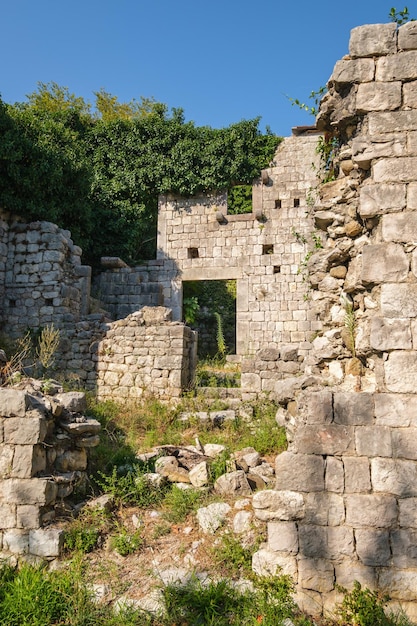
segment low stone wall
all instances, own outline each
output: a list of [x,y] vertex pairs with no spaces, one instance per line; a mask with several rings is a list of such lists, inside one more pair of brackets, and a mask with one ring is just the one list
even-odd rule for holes
[[89,449],[99,444],[100,423],[95,420],[84,417],[83,413],[86,408],[85,395],[81,393],[65,393],[56,385],[51,385],[50,396],[43,394],[39,381],[29,381],[23,390],[8,388],[0,389],[0,551],[1,557],[13,554],[28,554],[45,558],[59,556],[64,536],[60,530],[46,528],[45,524],[55,519],[56,511],[63,507],[65,499],[73,492],[74,488],[85,483]]

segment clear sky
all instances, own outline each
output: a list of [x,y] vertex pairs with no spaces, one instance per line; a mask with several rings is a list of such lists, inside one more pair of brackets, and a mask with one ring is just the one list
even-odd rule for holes
[[[186,120],[192,120],[198,125],[222,126],[261,115],[261,127],[270,126],[273,132],[285,136],[290,134],[292,126],[312,123],[313,118],[290,104],[286,95],[306,101],[310,93],[326,83],[336,61],[348,52],[350,29],[361,24],[387,22],[392,0],[351,0],[347,3],[334,0],[301,0],[291,3],[278,0],[147,0],[0,0],[1,33],[0,42],[0,95],[5,102],[24,101],[27,94],[35,90],[38,82],[55,82],[89,101],[94,101],[93,92],[103,88],[123,101],[151,96],[171,107],[183,107]],[[417,0],[407,4],[411,17],[417,17]],[[397,11],[405,8],[396,4]]]

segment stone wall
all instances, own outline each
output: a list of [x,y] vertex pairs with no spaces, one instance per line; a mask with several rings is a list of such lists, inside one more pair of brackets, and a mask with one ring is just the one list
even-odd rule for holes
[[63,533],[59,529],[44,527],[47,523],[53,521],[57,511],[65,509],[65,500],[76,487],[82,487],[86,480],[87,460],[87,451],[99,443],[100,424],[96,420],[87,418],[82,415],[86,408],[85,396],[81,393],[63,393],[59,385],[49,384],[48,395],[42,392],[41,382],[33,381],[26,383],[25,389],[0,389],[0,555],[3,559],[11,554],[28,554],[45,558],[59,556],[62,547]]
[[415,558],[417,457],[415,443],[417,351],[416,338],[417,302],[416,238],[417,146],[415,140],[417,120],[417,52],[417,23],[411,22],[398,28],[396,24],[368,25],[352,30],[349,56],[336,63],[317,121],[321,131],[339,139],[338,179],[322,186],[313,211],[315,227],[322,231],[324,246],[308,260],[311,302],[323,325],[305,362],[303,377],[275,383],[274,396],[281,406],[277,420],[286,425],[290,443],[288,451],[276,458],[276,490],[255,495],[254,505],[258,516],[268,522],[268,542],[254,557],[254,568],[261,573],[281,566],[296,579],[299,602],[313,613],[331,608],[337,597],[336,584],[351,588],[355,579],[369,587],[384,590],[415,619],[417,615],[415,592],[417,581],[417,562]]

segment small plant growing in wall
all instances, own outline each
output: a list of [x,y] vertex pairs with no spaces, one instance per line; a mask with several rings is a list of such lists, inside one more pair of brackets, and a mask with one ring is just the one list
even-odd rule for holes
[[398,27],[405,23],[409,21],[415,21],[414,19],[410,18],[409,13],[408,7],[406,5],[403,10],[399,11],[394,7],[391,8],[389,13],[389,17],[391,21],[397,23]]
[[220,314],[217,312],[214,313],[216,319],[217,325],[217,335],[216,333],[217,347],[218,355],[222,358],[224,358],[226,354],[227,348],[224,337],[222,320]]
[[357,325],[355,315],[353,303],[344,297],[343,304],[345,310],[344,325],[347,331],[347,342],[346,340],[347,347],[351,352],[353,357],[356,357],[355,339],[356,335],[356,329]]
[[37,348],[36,349],[36,355],[44,373],[53,366],[55,362],[55,357],[60,341],[60,331],[54,328],[53,323],[43,328],[40,334]]

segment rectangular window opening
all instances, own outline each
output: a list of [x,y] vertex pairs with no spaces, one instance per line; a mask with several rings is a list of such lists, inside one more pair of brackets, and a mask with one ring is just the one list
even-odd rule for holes
[[53,304],[53,299],[51,298],[46,298],[45,301],[45,306],[51,306],[52,308]]
[[10,299],[9,302],[9,307],[12,308],[16,307],[16,300],[14,299]]
[[199,253],[198,248],[197,248],[191,247],[193,248],[188,248],[188,258],[191,259],[199,258]]
[[280,268],[281,270],[280,266],[273,266],[273,273],[276,274],[280,273]]
[[275,202],[275,209],[279,209],[282,208],[282,203],[281,199],[276,199]]
[[300,199],[298,198],[294,198],[293,205],[295,207],[299,207],[300,205]]
[[274,248],[273,244],[263,244],[262,247],[262,254],[264,255],[273,254],[274,250]]

